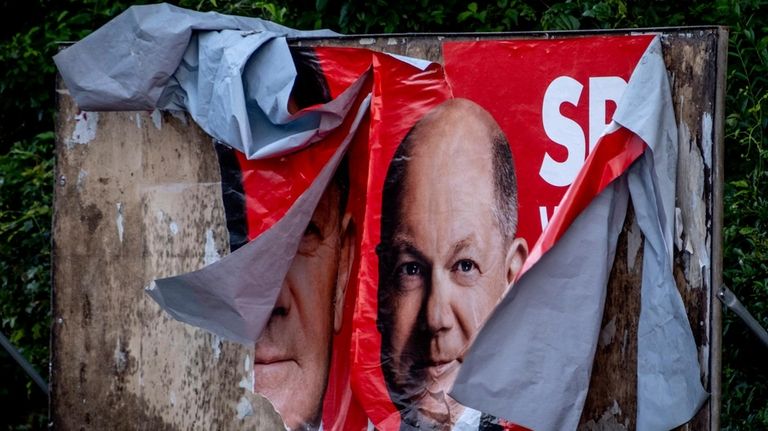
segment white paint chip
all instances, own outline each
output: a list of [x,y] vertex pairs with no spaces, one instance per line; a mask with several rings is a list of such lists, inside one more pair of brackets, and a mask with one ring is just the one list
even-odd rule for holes
[[623,412],[614,398],[612,406],[605,410],[601,417],[596,422],[594,419],[590,420],[578,428],[587,431],[628,430],[628,420],[626,417],[623,422],[619,422]]
[[84,181],[88,175],[88,172],[80,168],[77,179],[76,186],[80,190]]
[[712,117],[710,113],[704,112],[702,118],[702,144],[704,163],[707,167],[711,169],[712,165],[712,159],[713,135],[712,130],[713,126],[712,121]]
[[115,365],[116,369],[120,372],[126,368],[127,362],[127,357],[126,353],[120,347],[120,341],[119,336],[116,341],[116,348],[114,352],[114,357]]
[[118,236],[121,243],[123,242],[124,234],[124,224],[123,205],[119,201],[116,205],[117,209],[117,213],[116,222],[118,232]]
[[171,223],[170,221],[169,227],[171,234],[174,236],[178,233],[179,229],[177,223],[172,221]]
[[171,115],[175,118],[179,120],[184,126],[188,125],[187,116],[185,112],[186,111],[176,110],[170,110]]
[[139,113],[136,113],[135,115],[135,119],[137,128],[141,129],[142,125],[142,122],[141,117]]
[[219,260],[221,257],[218,252],[217,252],[213,234],[213,230],[210,228],[206,230],[205,238],[204,259],[204,265],[209,265]]
[[176,404],[176,395],[174,391],[171,391],[170,394],[169,401],[171,406],[175,406]]
[[250,402],[244,397],[241,397],[238,403],[237,408],[237,415],[238,419],[242,420],[247,417],[253,415],[253,409]]
[[75,122],[75,127],[70,138],[66,142],[67,148],[70,149],[74,147],[74,145],[85,145],[92,141],[96,136],[99,114],[95,112],[82,111],[74,117]]
[[221,355],[221,347],[222,341],[220,337],[216,335],[212,335],[211,342],[213,353],[214,361],[218,362],[219,359]]
[[243,389],[250,390],[249,381],[247,377],[243,377],[240,382],[239,381],[238,387]]
[[601,347],[608,346],[612,342],[616,332],[616,325],[615,318],[612,318],[605,326],[600,332],[599,341]]
[[244,362],[244,369],[247,374],[250,370],[251,370],[252,362],[249,354],[246,354]]
[[359,44],[362,45],[371,45],[375,43],[377,39],[373,38],[362,38],[359,40]]
[[628,331],[626,328],[624,331],[621,350],[622,355],[625,355],[627,346],[628,344]]
[[145,290],[150,291],[151,291],[157,288],[155,281],[153,281],[148,284],[150,285],[145,286]]
[[682,211],[679,207],[675,207],[675,245],[678,250],[683,250],[683,240],[684,228],[683,224]]
[[151,114],[151,118],[154,125],[156,129],[161,130],[162,128],[162,114],[159,110],[155,109]]
[[389,38],[387,41],[387,45],[393,46],[391,45],[397,45],[398,43],[397,39],[395,38]]

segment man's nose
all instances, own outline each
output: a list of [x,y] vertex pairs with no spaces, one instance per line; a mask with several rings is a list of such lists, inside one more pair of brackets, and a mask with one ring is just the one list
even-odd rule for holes
[[453,291],[449,278],[445,274],[441,274],[440,271],[433,271],[429,293],[427,300],[426,311],[427,322],[428,328],[432,334],[436,334],[442,331],[446,331],[452,328],[454,320],[451,304],[451,298]]
[[271,314],[272,317],[279,316],[283,316],[287,315],[290,311],[292,305],[291,290],[288,282],[284,280],[276,302]]

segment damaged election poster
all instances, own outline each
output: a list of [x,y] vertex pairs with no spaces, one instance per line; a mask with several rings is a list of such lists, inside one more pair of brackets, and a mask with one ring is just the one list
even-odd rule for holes
[[[241,34],[238,23],[210,37],[191,39],[170,81],[150,91],[152,107],[186,110],[216,141],[231,254],[195,272],[157,280],[147,293],[173,317],[253,348],[252,390],[268,398],[290,429],[358,430],[367,429],[547,430],[576,429],[585,403],[616,244],[631,199],[645,243],[641,312],[638,328],[637,429],[668,429],[689,421],[708,397],[701,384],[696,346],[672,272],[677,131],[658,34],[540,39],[442,41],[442,63],[394,55],[365,48],[290,46],[283,39]],[[69,88],[79,88],[68,68],[67,49],[56,59]],[[234,80],[200,75],[207,71],[237,71]],[[236,68],[219,65],[233,52],[244,53]],[[106,109],[91,92],[89,109]],[[250,50],[240,46],[251,37],[261,38]],[[200,89],[203,77],[213,88]]]
[[[298,73],[288,108],[294,112],[330,101],[370,69],[376,82],[366,123],[358,127],[345,157],[338,163],[301,238],[265,328],[254,345],[254,388],[273,402],[290,428],[320,426],[336,429],[363,429],[368,421],[381,429],[525,429],[493,413],[462,405],[449,394],[472,343],[501,300],[514,292],[516,279],[528,268],[554,244],[587,204],[643,154],[645,146],[640,139],[611,120],[640,59],[653,41],[653,36],[584,38],[558,41],[456,42],[443,44],[444,64],[413,64],[385,54],[342,48],[293,48]],[[218,145],[232,250],[254,239],[276,222],[329,160],[343,137],[334,133],[305,150],[276,159],[249,161],[241,152]],[[581,298],[564,304],[579,318],[551,315],[551,320],[586,320],[581,338],[586,342],[599,324],[606,269],[610,269],[606,246],[586,249],[602,262],[583,255],[579,258],[604,269],[592,288],[581,287]],[[593,227],[580,247],[593,241],[610,241],[609,235]],[[589,365],[594,344],[580,353],[575,345],[571,354]],[[578,175],[599,142],[606,149],[593,155],[589,171]],[[553,274],[587,271],[581,266],[546,270]],[[495,344],[505,344],[506,331],[492,335]],[[577,51],[586,59],[581,65],[566,54]],[[582,188],[564,196],[576,179]],[[584,393],[567,395],[583,402]],[[495,375],[510,371],[485,369]],[[558,380],[564,391],[569,381]],[[563,217],[553,217],[560,206]]]

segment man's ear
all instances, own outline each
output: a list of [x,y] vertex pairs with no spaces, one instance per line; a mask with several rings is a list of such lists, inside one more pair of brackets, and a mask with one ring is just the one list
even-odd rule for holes
[[355,255],[355,226],[350,213],[346,213],[342,221],[341,228],[340,243],[341,247],[339,257],[339,261],[334,299],[334,333],[338,333],[341,328],[343,318],[345,297],[351,275],[352,267]]
[[516,279],[523,266],[523,264],[528,255],[528,248],[526,240],[524,238],[518,237],[513,240],[508,249],[505,264],[506,262],[507,274],[507,285],[510,286]]

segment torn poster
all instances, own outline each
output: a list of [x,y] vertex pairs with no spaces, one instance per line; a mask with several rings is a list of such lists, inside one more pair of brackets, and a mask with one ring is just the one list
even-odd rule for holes
[[[148,294],[175,318],[254,347],[254,389],[271,400],[290,429],[522,429],[549,430],[576,429],[586,397],[616,243],[631,197],[645,241],[641,312],[638,337],[638,430],[665,430],[690,420],[705,400],[693,337],[671,272],[676,150],[675,122],[659,39],[651,35],[442,43],[443,63],[431,63],[364,49],[289,47],[284,36],[304,34],[216,15],[210,19],[166,5],[132,9],[107,32],[99,32],[57,55],[56,61],[74,98],[88,110],[184,109],[217,141],[231,254],[195,272],[160,280]],[[93,52],[104,53],[107,42],[126,55],[126,61],[95,65]],[[116,31],[126,38],[116,44],[110,38]]]

